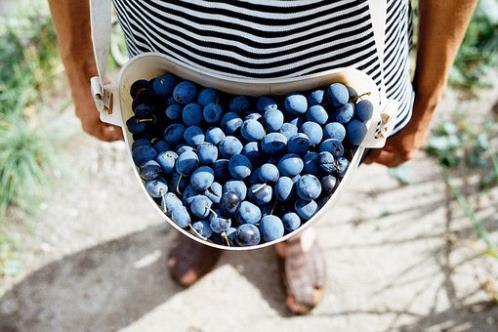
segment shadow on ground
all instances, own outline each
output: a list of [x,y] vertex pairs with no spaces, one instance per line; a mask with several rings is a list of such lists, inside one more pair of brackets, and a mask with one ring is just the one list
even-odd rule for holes
[[[7,292],[0,300],[0,332],[47,331],[114,331],[127,326],[170,299],[183,289],[175,285],[168,275],[165,263],[168,238],[175,234],[169,234],[166,224],[149,228],[64,257],[33,272]],[[275,290],[277,279],[272,283],[258,281],[263,273],[272,273],[271,269],[275,267],[271,258],[273,254],[271,249],[251,253],[229,254],[222,258],[221,264],[231,264],[264,294],[270,294],[266,298],[269,304],[285,316],[282,293]]]
[[[165,271],[165,228],[158,226],[147,229],[73,254],[51,263],[32,273],[1,298],[0,331],[51,331],[52,322],[57,322],[56,330],[77,331],[92,331],[94,326],[99,326],[99,331],[113,331],[134,321],[181,290],[172,283]],[[106,325],[109,329],[101,329]]]

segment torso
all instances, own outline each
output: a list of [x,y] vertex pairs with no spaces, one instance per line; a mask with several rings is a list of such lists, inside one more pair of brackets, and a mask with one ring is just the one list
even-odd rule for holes
[[377,54],[369,8],[368,0],[342,0],[338,1],[306,0],[285,1],[281,0],[246,0],[242,1],[214,0],[163,1],[114,0],[115,7],[126,37],[128,49],[131,56],[150,51],[166,54],[186,63],[230,75],[258,78],[294,77],[346,66],[351,66],[364,71],[380,86],[384,84],[387,97],[397,99],[401,105],[397,118],[396,132],[404,126],[410,118],[413,98],[408,62],[411,34],[411,13],[409,0],[387,0],[387,11],[383,71]]

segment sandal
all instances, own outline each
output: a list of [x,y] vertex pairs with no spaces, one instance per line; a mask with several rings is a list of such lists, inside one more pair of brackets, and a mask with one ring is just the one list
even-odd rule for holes
[[316,240],[313,239],[308,248],[304,248],[302,238],[289,241],[277,248],[277,254],[279,258],[279,269],[285,291],[287,295],[286,302],[287,308],[294,314],[300,315],[309,313],[322,299],[324,291],[326,279],[326,273],[325,260],[322,252]]
[[167,265],[173,280],[181,286],[185,287],[189,287],[213,269],[220,257],[221,251],[199,243],[190,239],[186,235],[178,234],[171,246],[167,261]]

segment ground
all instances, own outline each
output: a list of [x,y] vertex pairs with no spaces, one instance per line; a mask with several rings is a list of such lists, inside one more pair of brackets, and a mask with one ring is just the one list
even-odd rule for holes
[[[272,331],[276,329],[288,331],[498,331],[498,308],[491,298],[497,294],[498,267],[497,260],[482,254],[484,248],[460,208],[450,199],[437,163],[421,154],[405,167],[410,176],[410,184],[401,184],[381,166],[362,166],[334,209],[317,223],[319,238],[326,255],[329,276],[326,294],[320,306],[309,316],[291,317],[285,310],[283,293],[279,283],[274,253],[271,248],[247,253],[226,253],[213,272],[189,289],[178,288],[169,278],[165,263],[169,243],[176,234],[172,228],[165,224],[149,205],[133,175],[128,154],[123,143],[104,144],[78,133],[64,147],[65,162],[34,224],[32,233],[18,235],[23,244],[24,267],[17,278],[2,280],[0,296],[0,332],[115,331],[173,331],[177,332]],[[498,194],[496,190],[480,197],[480,215],[496,239]],[[479,103],[480,107],[488,107],[497,94],[488,92]],[[448,102],[444,104],[442,112],[456,105]]]

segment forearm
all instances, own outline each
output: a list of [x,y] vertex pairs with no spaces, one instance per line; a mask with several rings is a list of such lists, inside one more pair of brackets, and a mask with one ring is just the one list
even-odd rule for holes
[[434,110],[444,90],[448,76],[470,20],[478,0],[449,0],[445,1],[419,0],[419,25],[417,57],[414,85],[417,100],[425,104],[425,111],[413,115],[413,121],[422,127],[426,127],[430,121]]
[[89,5],[88,1],[58,0],[49,0],[49,3],[53,21],[57,32],[60,52],[66,71],[72,91],[74,101],[76,104],[81,103],[91,102],[90,94],[89,81],[90,77],[96,75],[97,71],[93,53],[93,48],[91,39]]

